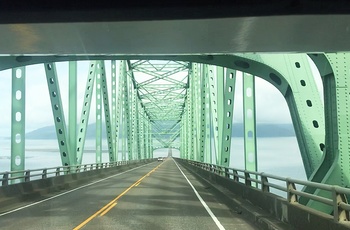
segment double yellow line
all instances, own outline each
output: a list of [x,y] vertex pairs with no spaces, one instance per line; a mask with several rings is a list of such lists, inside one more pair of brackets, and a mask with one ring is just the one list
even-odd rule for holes
[[124,191],[111,201],[95,213],[73,229],[74,230],[78,230],[80,229],[97,216],[103,216],[107,213],[115,206],[116,206],[118,199],[119,199],[124,195],[131,189],[134,187],[139,185],[143,179],[147,177],[162,165],[165,162],[163,162],[149,172],[134,183]]

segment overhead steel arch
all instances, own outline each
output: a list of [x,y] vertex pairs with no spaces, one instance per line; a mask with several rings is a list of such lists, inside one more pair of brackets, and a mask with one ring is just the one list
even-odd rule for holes
[[[295,129],[304,166],[307,175],[309,178],[321,162],[322,154],[322,149],[324,145],[324,126],[321,102],[317,99],[316,92],[312,95],[312,100],[314,105],[312,109],[315,116],[311,122],[307,115],[310,114],[310,109],[306,103],[302,104],[304,100],[303,94],[294,93],[301,87],[296,87],[294,83],[295,79],[294,73],[289,71],[290,68],[298,68],[293,60],[287,60],[288,54],[260,54],[262,55],[252,54],[248,55],[244,54],[235,54],[233,55],[200,55],[152,56],[141,55],[131,56],[102,56],[100,55],[88,56],[12,56],[0,57],[0,70],[10,68],[26,65],[47,62],[54,62],[80,60],[95,60],[116,59],[123,60],[127,59],[166,60],[187,61],[215,65],[246,72],[259,77],[267,81],[277,88],[285,98],[287,102]],[[305,61],[307,54],[298,54],[297,58],[302,59],[304,67],[308,65]],[[313,92],[316,85],[309,80],[306,87],[312,87]]]

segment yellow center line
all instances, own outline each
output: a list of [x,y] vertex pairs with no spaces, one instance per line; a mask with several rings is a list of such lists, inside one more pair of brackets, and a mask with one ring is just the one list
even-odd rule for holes
[[114,203],[108,207],[105,211],[100,214],[100,216],[103,216],[108,212],[115,206],[117,205],[117,202]]
[[122,197],[124,195],[132,188],[137,185],[141,183],[142,180],[148,176],[162,165],[165,162],[162,162],[162,163],[153,169],[134,183],[128,188],[111,201],[99,210],[73,229],[74,230],[78,230],[80,229],[97,216],[99,215],[102,216],[106,214],[111,209],[116,205],[116,201]]

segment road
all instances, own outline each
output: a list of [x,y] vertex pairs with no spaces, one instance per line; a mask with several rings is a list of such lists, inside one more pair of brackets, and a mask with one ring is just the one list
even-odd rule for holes
[[198,229],[203,230],[208,229],[259,229],[233,212],[225,205],[219,202],[215,196],[211,194],[205,186],[198,181],[185,169],[176,163],[171,157],[163,162],[155,162],[127,171],[88,185],[50,197],[44,200],[20,208],[7,213],[0,214],[0,229],[7,229],[95,229],[153,229]]

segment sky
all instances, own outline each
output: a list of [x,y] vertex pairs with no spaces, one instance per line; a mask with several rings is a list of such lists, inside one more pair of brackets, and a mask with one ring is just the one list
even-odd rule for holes
[[[43,127],[53,125],[53,119],[43,63],[38,65],[27,66],[26,71],[26,132],[28,132]],[[288,107],[283,97],[277,89],[269,83],[256,76],[256,115],[258,123],[278,123],[282,124],[291,123]],[[0,137],[9,137],[11,134],[11,70],[0,71]],[[62,100],[66,119],[68,114],[68,62],[56,63],[58,77]],[[78,106],[77,111],[79,120],[81,110],[86,81],[88,74],[88,61],[78,62]],[[242,106],[242,80],[241,73],[237,74],[234,108],[234,122],[242,122],[243,113]],[[107,79],[110,79],[110,61],[105,61]],[[95,121],[94,111],[92,109],[89,124]],[[320,77],[316,76],[317,83],[320,87]],[[316,75],[318,71],[312,68]],[[107,85],[110,89],[110,80]]]

